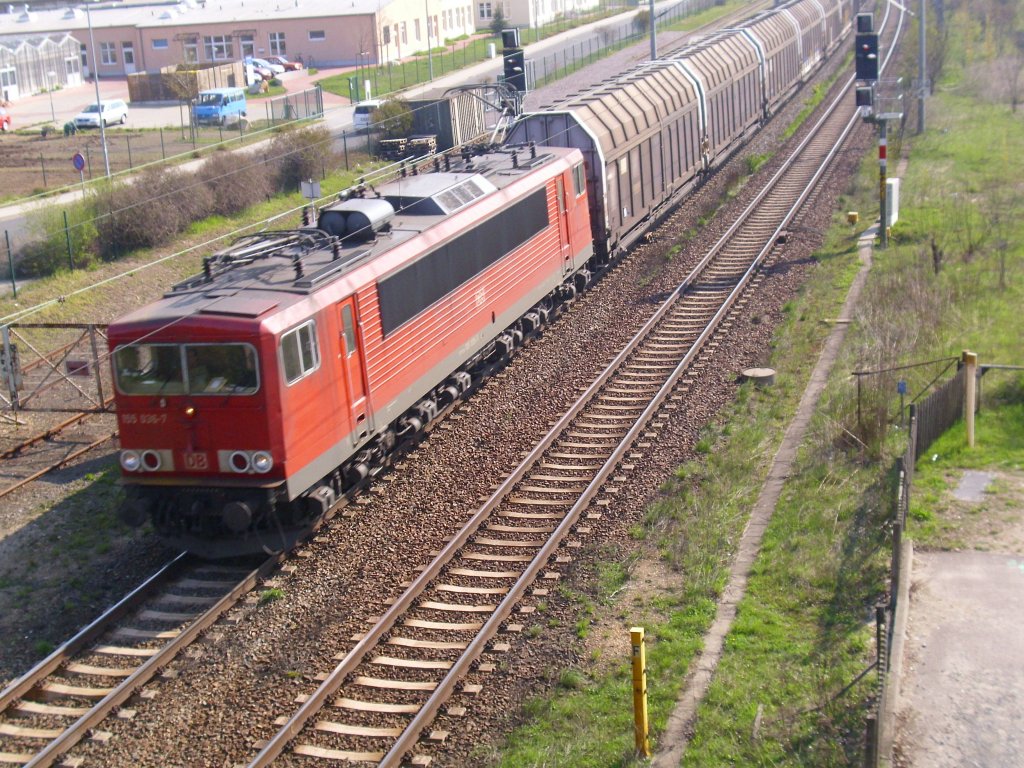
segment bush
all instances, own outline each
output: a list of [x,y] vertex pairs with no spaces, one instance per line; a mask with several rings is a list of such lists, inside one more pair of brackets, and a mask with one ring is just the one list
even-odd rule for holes
[[293,192],[298,190],[302,181],[321,177],[323,169],[334,166],[331,148],[331,137],[328,130],[323,126],[284,132],[275,138],[268,153],[270,157],[276,158],[276,189],[283,192]]
[[269,198],[273,191],[273,181],[269,176],[267,166],[260,162],[257,155],[250,153],[221,153],[210,157],[197,173],[211,196],[211,207],[209,212],[216,215],[228,216],[240,212],[251,205]]
[[[68,252],[68,235],[70,237],[74,266],[78,268],[87,267],[96,261],[95,247],[96,229],[92,219],[92,210],[89,202],[83,201],[67,206],[47,206],[32,213],[29,220],[30,228],[40,239],[30,243],[22,248],[18,271],[25,277],[42,277],[70,267]],[[64,211],[68,213],[68,233],[64,233]]]
[[373,114],[374,127],[380,132],[384,138],[399,138],[407,136],[412,129],[414,118],[412,110],[406,101],[395,99],[388,99]]
[[95,198],[95,209],[99,254],[104,260],[113,260],[135,249],[152,247],[166,242],[189,226],[192,222],[206,216],[212,207],[213,197],[210,191],[192,174],[152,167],[142,172],[133,182],[112,185],[100,191]]

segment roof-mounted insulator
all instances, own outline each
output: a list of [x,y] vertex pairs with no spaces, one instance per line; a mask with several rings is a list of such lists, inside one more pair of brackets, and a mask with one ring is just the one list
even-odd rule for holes
[[444,170],[447,172],[451,170],[450,157],[449,155],[445,154],[444,159]]
[[332,256],[332,260],[336,261],[340,259],[341,253],[341,245],[340,238],[334,237],[331,244]]
[[518,152],[513,149],[511,158],[512,160],[512,165],[513,169],[518,169],[519,165]]
[[411,171],[413,176],[418,176],[418,164],[414,163],[412,165]]
[[400,163],[400,174],[402,178],[407,178],[407,162],[404,158]]
[[312,206],[304,206],[302,214],[302,222],[305,227],[312,226],[314,219],[313,213]]
[[212,263],[210,257],[203,257],[203,273],[204,277],[207,282],[211,282],[213,278],[212,273]]
[[536,159],[537,155],[536,143],[534,141],[530,141],[529,145],[530,151],[530,155],[531,159]]
[[304,277],[304,270],[302,261],[300,256],[296,254],[292,256],[293,263],[293,267],[295,271],[296,280],[300,279]]
[[439,173],[441,169],[441,161],[439,157],[435,157],[433,163],[435,173]]
[[467,163],[471,162],[471,157],[472,157],[470,149],[462,149],[461,153],[461,157],[463,161]]

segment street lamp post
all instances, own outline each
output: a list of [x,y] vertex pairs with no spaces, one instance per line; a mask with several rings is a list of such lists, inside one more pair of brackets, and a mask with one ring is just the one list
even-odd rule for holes
[[51,108],[51,118],[52,122],[56,123],[55,113],[52,94],[54,87],[53,83],[56,76],[56,72],[52,71],[47,72],[48,82],[48,88],[49,100]]
[[93,71],[92,73],[94,82],[97,108],[99,111],[99,124],[106,176],[110,179],[111,173],[109,155],[105,134],[105,127],[103,117],[100,93],[98,83],[98,62],[91,19],[90,5],[87,1],[85,5],[87,16],[87,20],[93,63]]

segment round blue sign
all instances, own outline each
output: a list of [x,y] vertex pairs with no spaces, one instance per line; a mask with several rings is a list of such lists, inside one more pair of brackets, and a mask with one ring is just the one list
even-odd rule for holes
[[80,153],[75,153],[72,158],[73,165],[76,170],[81,171],[85,168],[86,162],[84,156]]

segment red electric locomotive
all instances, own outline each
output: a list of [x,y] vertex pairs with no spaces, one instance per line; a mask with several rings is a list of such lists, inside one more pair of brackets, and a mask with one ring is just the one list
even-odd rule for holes
[[415,440],[431,420],[472,388],[589,281],[592,244],[582,155],[579,150],[511,148],[434,163],[431,173],[413,170],[374,188],[365,183],[320,212],[315,226],[248,236],[204,260],[203,272],[175,287],[160,300],[109,325],[109,334],[122,448],[120,459],[127,499],[121,516],[137,525],[149,517],[162,537],[204,556],[219,557],[287,546],[340,496],[385,465],[394,449]]

